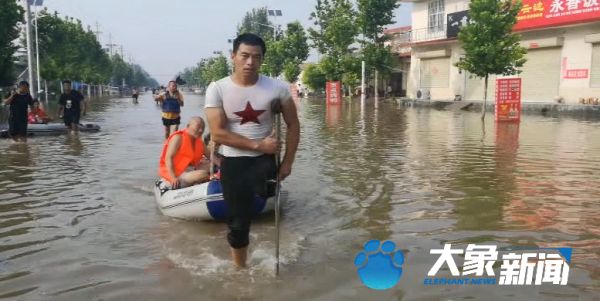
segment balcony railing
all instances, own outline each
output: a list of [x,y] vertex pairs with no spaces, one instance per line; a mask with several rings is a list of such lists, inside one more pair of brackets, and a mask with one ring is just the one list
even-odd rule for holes
[[394,34],[390,41],[393,47],[396,45],[402,45],[434,40],[442,39],[446,39],[446,26],[444,25],[443,27],[436,31],[429,28],[414,29],[409,31]]
[[411,43],[414,43],[428,41],[441,39],[445,39],[447,34],[446,33],[446,27],[444,24],[443,28],[439,28],[439,30],[434,30],[429,28],[425,28],[417,29],[412,30],[411,38]]

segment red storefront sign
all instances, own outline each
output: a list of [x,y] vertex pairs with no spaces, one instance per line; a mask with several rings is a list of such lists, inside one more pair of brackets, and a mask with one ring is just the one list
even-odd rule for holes
[[326,84],[326,98],[327,104],[341,104],[341,82],[339,81],[328,81]]
[[496,122],[503,121],[520,121],[521,105],[521,78],[507,78],[505,79],[496,79],[496,84],[495,118]]
[[596,21],[600,20],[600,0],[522,0],[522,6],[521,10],[517,16],[517,24],[514,26],[513,30],[522,30],[546,27]]
[[584,79],[588,78],[588,69],[569,69],[565,71],[565,74],[563,78],[568,79]]

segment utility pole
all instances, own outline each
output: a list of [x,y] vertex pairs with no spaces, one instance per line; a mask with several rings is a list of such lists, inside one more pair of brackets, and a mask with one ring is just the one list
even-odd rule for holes
[[36,7],[35,16],[35,31],[36,51],[36,71],[37,79],[35,87],[36,87],[36,96],[39,91],[41,87],[40,74],[40,70],[39,49],[38,28],[38,12],[39,8]]
[[[99,31],[99,25],[98,21],[95,22],[95,26],[96,30],[95,29],[94,33],[96,36],[98,42],[101,46],[100,34],[103,33]],[[98,90],[96,94],[100,96],[102,96],[102,87],[101,83],[99,83],[97,88]]]
[[113,47],[116,46],[117,46],[117,44],[113,44],[112,41],[112,35],[113,34],[109,33],[109,43],[105,45],[108,46],[110,49],[110,55],[112,59],[113,53]]
[[374,93],[375,101],[378,101],[378,95],[379,97],[378,90],[378,71],[379,70],[375,69],[375,89]]
[[361,103],[364,103],[366,97],[365,94],[365,61],[362,61],[361,66]]
[[30,91],[34,99],[37,99],[37,87],[34,81],[35,65],[34,67],[33,60],[32,42],[31,25],[31,17],[30,4],[28,0],[25,0],[25,4],[26,12],[25,16],[26,26],[26,41],[27,47],[28,69],[28,75],[30,87]]
[[123,53],[123,47],[124,46],[120,45],[120,54],[122,59],[125,60]]
[[96,20],[95,27],[96,27],[96,31],[94,31],[94,32],[96,36],[98,41],[100,42],[100,34],[103,33],[99,31],[99,24]]

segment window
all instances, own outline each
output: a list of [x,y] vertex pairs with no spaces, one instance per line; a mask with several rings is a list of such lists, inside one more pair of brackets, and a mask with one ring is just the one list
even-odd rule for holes
[[428,29],[429,33],[434,33],[444,31],[444,21],[445,17],[444,0],[431,0],[428,4]]
[[600,43],[595,43],[597,44],[592,44],[592,56],[590,80],[590,86],[593,87],[600,87]]

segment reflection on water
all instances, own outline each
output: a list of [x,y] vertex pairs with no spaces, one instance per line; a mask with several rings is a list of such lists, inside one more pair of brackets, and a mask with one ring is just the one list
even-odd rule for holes
[[[478,114],[402,107],[390,102],[346,102],[338,106],[326,106],[322,100],[298,100],[302,137],[292,176],[284,184],[286,194],[281,232],[282,268],[279,279],[273,276],[275,242],[273,216],[265,216],[253,223],[250,251],[251,269],[239,271],[230,265],[224,224],[181,221],[161,216],[154,203],[152,188],[163,140],[159,109],[146,93],[135,106],[130,99],[94,100],[85,122],[99,122],[102,132],[52,137],[35,137],[25,144],[0,143],[0,298],[20,298],[29,300],[130,299],[189,299],[193,296],[205,300],[438,300],[442,299],[529,300],[593,300],[600,292],[600,254],[598,250],[600,231],[600,184],[600,122],[525,116],[520,124],[496,124],[488,117],[484,132]],[[425,287],[421,282],[434,261],[428,250],[441,247],[444,242],[456,244],[483,243],[504,246],[571,246],[574,250],[569,286],[505,287]],[[377,293],[361,285],[352,262],[365,241],[372,239],[394,240],[407,257],[401,282],[394,289]],[[193,115],[202,115],[203,98],[189,94],[183,114],[183,124]]]

